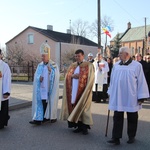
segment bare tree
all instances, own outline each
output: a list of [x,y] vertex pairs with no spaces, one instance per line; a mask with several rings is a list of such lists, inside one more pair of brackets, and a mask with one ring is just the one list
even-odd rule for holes
[[[105,15],[106,16],[102,17],[101,22],[101,28],[106,28],[108,25],[111,29],[112,32],[114,28],[113,24],[113,20],[111,19],[112,18]],[[97,31],[98,26],[97,19],[93,24],[92,22],[91,28],[92,29],[90,29],[93,36],[98,37],[98,29]],[[104,35],[105,39],[104,42],[105,40],[104,44],[105,46],[105,50],[106,52],[107,42],[107,35]],[[103,31],[102,34],[104,34]]]
[[8,63],[20,65],[23,63],[24,57],[24,50],[22,46],[21,45],[15,44],[16,45],[7,46],[6,55],[6,59],[8,62]]
[[34,62],[32,63],[37,64],[39,62],[39,58],[35,57],[38,55],[36,55],[30,50],[24,48],[22,43],[20,42],[19,42],[15,44],[7,45],[7,46],[6,50],[4,54],[5,60],[10,66],[15,66],[12,69],[12,73],[14,69],[15,69],[17,73],[17,77],[20,73],[21,69],[20,65],[21,66],[25,65],[26,67],[29,62]]
[[[105,15],[101,20],[101,28],[106,28],[104,27],[110,26],[112,32],[114,28],[113,24],[113,20],[109,17]],[[96,21],[92,23],[90,31],[92,32],[92,35],[98,37],[98,29],[97,31],[98,25],[97,20],[94,20]]]
[[113,31],[114,26],[113,25],[113,19],[112,21],[111,17],[105,15],[102,19],[101,21],[101,25],[103,29],[104,28],[108,26],[110,26],[111,30]]
[[74,62],[75,62],[75,56],[74,58],[75,54],[75,49],[71,49],[71,50],[65,52],[62,57],[63,59],[62,60],[62,64],[68,68],[70,65],[71,64]]
[[37,61],[38,63],[40,58],[34,57],[36,56],[33,51],[29,50],[30,49],[26,49],[22,46],[24,45],[20,43],[18,44],[16,44],[7,46],[6,51],[5,57],[8,63],[12,65],[12,64],[15,65],[22,65],[32,61]]
[[87,37],[89,33],[89,23],[86,21],[84,21],[80,19],[79,19],[74,22],[73,23],[71,27],[71,32],[72,34],[84,37]]
[[65,53],[63,53],[62,58],[62,62],[61,63],[63,67],[62,68],[62,72],[64,73],[64,77],[65,75],[67,70],[71,63],[72,64],[74,61],[75,63],[75,49],[72,49],[68,51],[65,51]]
[[80,42],[79,40],[74,37],[76,36],[72,36],[72,42],[73,44],[71,49],[67,50],[63,53],[61,61],[62,59],[62,62],[61,62],[65,69],[66,68],[67,69],[70,65],[71,63],[75,62],[75,58],[74,55],[75,57],[75,52],[77,48],[77,44],[81,43]]
[[79,40],[76,36],[72,35],[72,38],[71,43],[73,43],[72,46],[72,48],[67,50],[63,53],[62,54],[61,58],[62,62],[61,63],[63,67],[62,72],[64,72],[64,76],[67,70],[70,65],[71,64],[76,61],[75,58],[75,51],[79,48],[78,45],[80,45],[80,38]]

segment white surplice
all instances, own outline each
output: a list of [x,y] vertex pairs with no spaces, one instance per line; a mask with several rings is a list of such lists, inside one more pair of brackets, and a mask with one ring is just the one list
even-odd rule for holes
[[[78,89],[79,79],[74,79],[73,77],[72,82],[72,94],[71,103],[74,104],[75,102]],[[79,66],[75,69],[74,74],[79,74],[80,70],[80,67]]]
[[42,80],[40,88],[41,98],[42,100],[46,100],[47,102],[48,98],[48,94],[49,90],[48,92],[49,88],[48,85],[49,87],[49,81],[48,83],[49,77],[49,73],[47,65],[44,65],[43,71],[41,76],[43,77],[43,82]]
[[[2,72],[2,94],[6,93],[10,93],[11,89],[11,72],[9,67],[8,64],[1,60],[0,61],[0,65],[3,65],[2,69],[3,67]],[[9,99],[10,96],[7,96],[9,97],[5,99],[3,98],[2,97],[2,101]]]
[[134,112],[139,111],[137,110],[141,109],[141,105],[138,104],[138,99],[148,98],[149,96],[148,88],[147,85],[143,71],[141,64],[139,62],[133,61],[128,65],[119,65],[120,61],[114,65],[112,70],[111,77],[110,86],[108,90],[108,94],[110,95],[109,100],[109,109],[112,110],[117,111]]
[[10,94],[11,88],[11,72],[9,67],[7,63],[6,63],[1,60],[0,61],[0,111],[1,109],[1,101],[4,101],[9,99],[10,97],[9,95],[7,98],[3,98],[3,94],[8,93]]
[[107,84],[107,76],[108,78],[107,74],[109,71],[108,63],[106,61],[102,60],[101,61],[99,64],[102,63],[104,64],[104,68],[103,66],[102,70],[99,70],[99,67],[97,61],[94,61],[93,66],[94,64],[95,72],[95,79],[93,87],[93,91],[95,91],[95,84],[98,84],[98,88],[97,91],[103,91],[103,84]]
[[51,118],[49,119],[57,119],[57,114],[58,110],[57,112],[58,107],[57,109],[59,97],[59,81],[60,75],[58,65],[51,60],[50,63],[54,64],[55,68],[55,74],[54,83],[53,87],[52,92],[50,95],[49,100],[51,101],[48,101],[47,107],[45,115],[46,120],[47,119]]

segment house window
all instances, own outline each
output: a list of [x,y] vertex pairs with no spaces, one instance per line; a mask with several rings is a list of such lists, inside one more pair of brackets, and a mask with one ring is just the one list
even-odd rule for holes
[[34,42],[34,38],[33,34],[28,34],[28,44],[33,44]]
[[139,45],[138,52],[139,54],[141,50],[141,47]]
[[134,47],[132,47],[132,52],[131,52],[133,56],[134,54]]

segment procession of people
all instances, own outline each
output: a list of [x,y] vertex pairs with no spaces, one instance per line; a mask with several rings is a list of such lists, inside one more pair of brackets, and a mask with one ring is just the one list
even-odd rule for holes
[[[47,123],[47,122],[54,123],[59,119],[67,122],[69,128],[74,128],[73,133],[82,133],[83,135],[87,135],[93,124],[91,109],[92,101],[96,103],[108,103],[108,110],[114,110],[112,134],[112,139],[107,142],[116,145],[120,145],[120,140],[122,137],[124,114],[126,111],[128,124],[127,126],[128,144],[134,144],[138,125],[138,112],[142,107],[142,103],[149,98],[150,86],[150,69],[149,65],[150,61],[150,55],[147,55],[147,62],[143,60],[141,54],[137,53],[134,61],[131,55],[129,47],[121,47],[119,50],[119,58],[114,64],[111,58],[104,59],[102,54],[99,51],[95,56],[90,52],[86,61],[84,51],[78,48],[75,52],[75,62],[71,64],[66,73],[64,83],[62,103],[60,115],[57,114],[57,109],[59,97],[59,79],[60,75],[57,63],[51,60],[50,47],[47,42],[43,42],[40,48],[40,52],[42,61],[38,65],[34,77],[33,85],[32,104],[32,112],[30,124],[35,125],[41,125]],[[0,129],[3,129],[8,123],[9,117],[10,119],[8,108],[9,99],[11,92],[11,72],[7,63],[2,60],[2,52],[0,49],[0,95],[1,99],[0,106]]]

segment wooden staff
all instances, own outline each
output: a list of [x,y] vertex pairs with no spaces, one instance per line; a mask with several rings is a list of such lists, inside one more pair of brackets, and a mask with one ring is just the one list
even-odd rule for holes
[[108,129],[109,120],[110,110],[108,110],[107,122],[106,127],[105,137],[107,137]]

